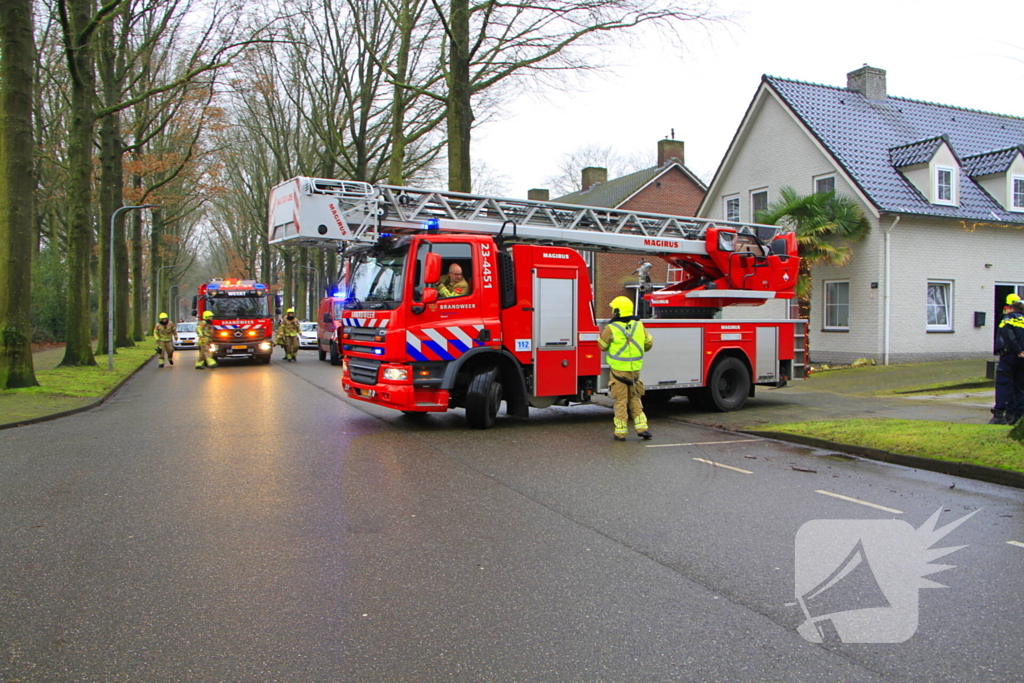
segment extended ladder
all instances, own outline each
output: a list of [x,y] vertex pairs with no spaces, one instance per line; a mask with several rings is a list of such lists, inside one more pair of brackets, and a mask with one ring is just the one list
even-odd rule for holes
[[503,234],[517,242],[563,245],[578,249],[628,253],[683,254],[706,254],[705,233],[712,226],[729,228],[738,234],[754,236],[760,244],[768,244],[779,233],[779,227],[540,201],[500,198],[349,181],[298,177],[276,186],[271,192],[268,230],[270,244],[291,242],[307,246],[356,242],[373,243],[381,233],[396,233],[431,229],[443,232]]

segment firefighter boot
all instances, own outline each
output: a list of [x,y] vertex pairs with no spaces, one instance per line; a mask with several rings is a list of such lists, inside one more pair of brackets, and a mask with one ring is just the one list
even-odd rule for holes
[[634,428],[640,438],[645,440],[649,440],[653,438],[652,434],[649,430],[645,413],[641,413],[634,418]]
[[613,437],[617,441],[625,441],[628,431],[628,426],[626,422],[618,419],[613,419],[615,429]]
[[209,368],[213,368],[218,366],[218,364],[216,360],[212,358],[207,358],[206,360],[206,364]]
[[168,356],[168,361],[171,366],[175,365],[174,364],[173,355],[173,350]]
[[993,417],[989,420],[988,424],[997,425],[1004,425],[1008,424],[1006,418],[1004,411],[993,408],[991,410]]

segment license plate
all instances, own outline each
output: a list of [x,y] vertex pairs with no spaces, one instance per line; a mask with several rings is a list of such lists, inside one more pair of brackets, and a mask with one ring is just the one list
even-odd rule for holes
[[248,347],[244,345],[234,345],[236,346],[232,346],[232,350],[239,350],[246,351]]

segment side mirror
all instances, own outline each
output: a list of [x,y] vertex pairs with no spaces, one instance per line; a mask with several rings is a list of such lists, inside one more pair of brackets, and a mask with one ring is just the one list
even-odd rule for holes
[[323,314],[323,317],[322,322],[325,323],[332,323],[333,321],[333,317],[331,313],[328,312]]
[[[435,252],[428,252],[425,257],[424,282],[428,284],[439,282],[441,275],[441,255]],[[423,295],[426,296],[426,290]]]
[[438,290],[433,288],[424,288],[422,299],[423,304],[428,304],[435,303],[438,299]]
[[275,303],[275,314],[279,316],[282,314],[282,294],[274,295]]

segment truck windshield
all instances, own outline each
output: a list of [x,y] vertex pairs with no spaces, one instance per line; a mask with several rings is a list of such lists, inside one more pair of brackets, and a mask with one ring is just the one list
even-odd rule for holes
[[347,293],[345,307],[349,309],[394,309],[401,300],[404,270],[408,247],[385,251],[367,250],[351,254],[348,269],[346,284]]
[[212,311],[215,319],[268,318],[267,296],[236,296],[227,297],[223,296],[209,297],[206,303],[206,310]]

